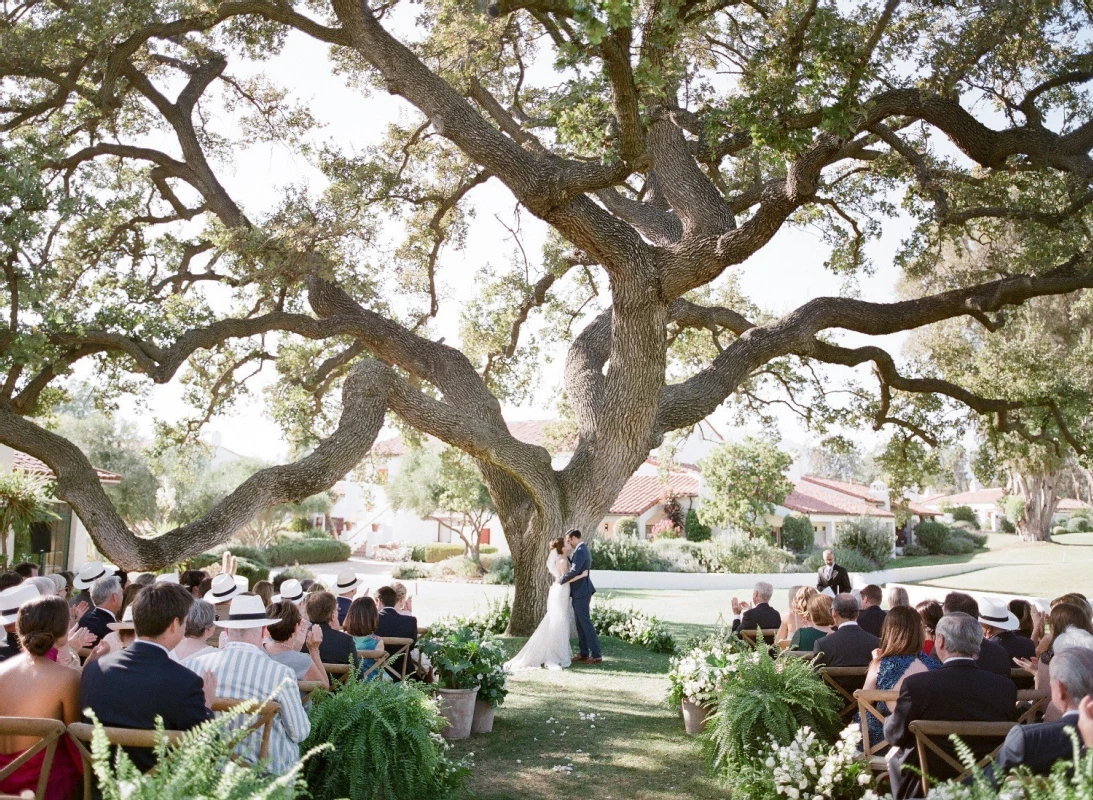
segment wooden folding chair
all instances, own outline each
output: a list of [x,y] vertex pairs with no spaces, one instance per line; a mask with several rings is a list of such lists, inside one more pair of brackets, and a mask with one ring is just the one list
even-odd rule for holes
[[[761,629],[759,632],[766,644],[773,646],[779,629]],[[742,628],[739,631],[742,638],[750,644],[755,646],[757,638],[757,629],[749,630]]]
[[[277,701],[267,701],[258,706],[252,713],[256,716],[255,720],[247,727],[254,732],[261,729],[262,735],[258,759],[263,760],[267,758],[268,754],[273,721],[282,708]],[[252,701],[218,697],[214,699],[212,710],[218,712],[229,711],[242,704],[252,702]]]
[[[1010,729],[1015,726],[1017,722],[949,721],[915,720],[908,727],[915,737],[920,769],[923,796],[928,796],[931,778],[929,760],[931,754],[956,773],[955,782],[960,783],[972,774],[972,769],[966,767],[941,745],[948,744],[948,736],[955,735],[963,739],[974,751],[973,743],[967,741],[972,738],[979,740],[997,740],[997,744],[974,763],[976,767],[981,768],[994,759]],[[939,779],[948,780],[948,775]]]
[[[51,719],[27,717],[0,717],[0,736],[13,736],[39,738],[37,742],[0,770],[0,782],[13,774],[29,761],[44,751],[42,766],[35,794],[35,800],[43,800],[51,771],[58,741],[67,732],[63,721]],[[21,796],[0,793],[2,800],[18,800]]]
[[1017,701],[1019,708],[1027,702],[1029,706],[1019,713],[1018,724],[1029,724],[1039,722],[1051,701],[1050,690],[1019,690],[1017,694]]
[[885,738],[875,742],[871,740],[867,717],[872,716],[883,724],[890,712],[881,712],[876,705],[880,703],[893,704],[898,700],[899,692],[891,690],[874,690],[858,689],[853,692],[860,718],[863,754],[868,759],[871,770],[884,776],[888,774],[885,753],[890,744]]
[[821,667],[820,674],[825,683],[835,690],[842,699],[844,704],[838,715],[845,720],[850,719],[858,707],[858,703],[853,694],[856,690],[863,688],[868,667]]
[[[92,742],[95,726],[85,723],[71,723],[67,730],[81,756],[84,765],[83,784],[83,796],[85,800],[91,800],[92,796],[93,760],[88,746]],[[112,727],[102,727],[108,741],[114,747],[135,747],[153,749],[157,744],[157,731],[153,729],[139,729]],[[173,743],[185,734],[181,731],[167,730],[163,732],[168,742]],[[154,772],[155,768],[149,771]]]
[[[417,666],[412,657],[411,652],[416,643],[414,639],[394,637],[381,637],[387,657],[384,662],[383,668],[393,679],[401,681],[406,679],[408,674],[415,674]],[[397,648],[394,652],[390,652],[392,647]]]
[[1013,668],[1010,672],[1010,677],[1014,682],[1018,690],[1030,690],[1035,688],[1035,676],[1031,673],[1022,668]]
[[301,703],[307,703],[312,692],[322,687],[324,685],[319,681],[296,681],[301,695]]
[[376,673],[382,674],[388,655],[387,651],[383,649],[375,650],[358,650],[357,655],[358,663],[368,659],[373,659],[374,663],[363,673],[358,678],[363,681],[368,680],[370,676]]
[[335,664],[323,663],[323,668],[327,673],[330,679],[332,689],[336,683],[340,684],[344,684],[348,681],[350,673],[354,670],[354,667],[348,664]]

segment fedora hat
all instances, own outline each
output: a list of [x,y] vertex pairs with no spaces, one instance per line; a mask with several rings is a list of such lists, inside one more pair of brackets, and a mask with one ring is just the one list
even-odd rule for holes
[[203,599],[208,602],[214,605],[218,605],[229,601],[238,596],[243,591],[236,582],[233,576],[225,573],[217,574],[213,579],[211,590],[204,595]]
[[268,618],[261,597],[254,595],[241,595],[232,599],[227,617],[217,621],[217,625],[223,628],[240,629],[259,628],[278,623],[281,620]]
[[101,561],[94,561],[88,563],[81,567],[78,573],[73,580],[73,584],[76,589],[82,590],[89,589],[95,581],[103,577],[112,576],[118,572],[115,567],[105,566]]
[[17,619],[17,614],[20,607],[27,602],[42,595],[33,583],[25,582],[0,592],[0,625],[6,625],[15,623]]
[[300,603],[304,598],[304,592],[300,581],[295,579],[288,579],[282,584],[280,594],[273,596],[273,601],[287,601],[293,603]]
[[979,615],[978,620],[981,624],[988,625],[1001,630],[1009,631],[1016,630],[1020,624],[1016,616],[1010,612],[1006,603],[998,598],[981,598],[979,602]]
[[344,570],[338,574],[335,585],[334,594],[339,595],[345,594],[358,588],[361,582],[355,572],[351,570]]
[[126,630],[135,630],[132,604],[126,608],[121,621],[106,624],[108,628],[113,631]]
[[180,584],[180,579],[179,575],[176,571],[175,573],[168,573],[157,576],[156,582],[165,583]]

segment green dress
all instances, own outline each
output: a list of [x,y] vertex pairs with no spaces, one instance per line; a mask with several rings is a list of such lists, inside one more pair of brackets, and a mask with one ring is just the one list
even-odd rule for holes
[[815,642],[827,635],[829,633],[813,627],[806,627],[797,629],[792,639],[790,646],[790,650],[812,652]]

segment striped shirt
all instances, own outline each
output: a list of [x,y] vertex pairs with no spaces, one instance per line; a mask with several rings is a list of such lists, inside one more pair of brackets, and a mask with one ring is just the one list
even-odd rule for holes
[[[195,655],[183,660],[182,664],[199,675],[208,670],[217,677],[217,696],[221,698],[264,701],[272,699],[280,703],[281,709],[272,726],[267,769],[281,776],[294,766],[300,759],[298,743],[304,740],[310,732],[310,723],[302,705],[293,669],[272,660],[262,649],[244,642],[228,642],[224,648],[205,655]],[[247,737],[236,749],[237,753],[253,763],[257,763],[261,742],[261,730]]]

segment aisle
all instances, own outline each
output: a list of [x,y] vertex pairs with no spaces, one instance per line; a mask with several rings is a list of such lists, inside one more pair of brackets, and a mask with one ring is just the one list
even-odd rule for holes
[[[699,743],[683,733],[682,720],[665,706],[668,658],[612,639],[603,639],[604,664],[593,667],[576,666],[568,671],[520,673],[510,679],[510,695],[498,712],[493,733],[456,743],[454,753],[460,756],[472,753],[476,767],[469,784],[472,797],[484,800],[553,800],[570,797],[603,800],[676,800],[725,798],[726,793],[704,776]],[[525,640],[509,639],[506,644],[514,653]]]

